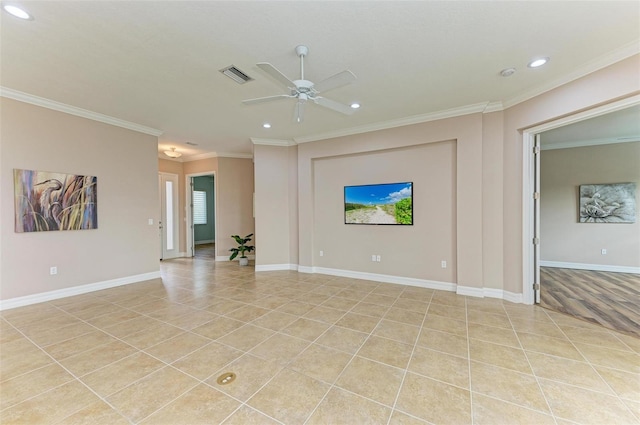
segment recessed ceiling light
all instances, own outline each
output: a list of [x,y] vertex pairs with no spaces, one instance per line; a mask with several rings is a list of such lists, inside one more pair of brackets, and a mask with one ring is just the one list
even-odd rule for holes
[[23,9],[17,6],[13,5],[3,5],[3,9],[8,13],[17,18],[25,20],[32,20],[33,18],[30,14]]
[[528,67],[532,68],[536,68],[541,66],[545,64],[549,61],[549,58],[547,57],[543,58],[535,59],[528,64]]
[[264,123],[263,126],[263,128],[267,129],[271,128],[271,124],[269,123]]
[[361,105],[359,103],[355,102],[350,105],[351,108],[356,109],[360,108]]

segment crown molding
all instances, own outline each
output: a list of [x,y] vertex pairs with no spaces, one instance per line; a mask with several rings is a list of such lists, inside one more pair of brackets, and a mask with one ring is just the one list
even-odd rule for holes
[[33,95],[4,87],[0,87],[0,96],[46,108],[100,122],[119,127],[158,137],[163,134],[163,131],[134,123],[91,111],[69,105]]
[[216,152],[208,152],[206,153],[198,154],[189,156],[182,161],[183,162],[193,161],[197,160],[213,158],[216,158],[220,155]]
[[253,159],[253,154],[237,153],[225,153],[211,152],[199,154],[188,156],[184,155],[178,158],[172,158],[168,157],[161,152],[158,152],[158,158],[160,159],[183,163],[188,162],[206,159],[213,158],[230,158],[249,159]]
[[541,150],[552,150],[559,149],[583,147],[601,145],[616,144],[625,143],[640,142],[640,135],[636,135],[617,139],[612,139],[608,138],[598,139],[585,140],[569,141],[560,143],[546,142],[541,145]]
[[255,145],[281,146],[294,146],[297,144],[294,140],[278,139],[274,139],[254,138],[250,138],[251,142]]
[[438,120],[483,112],[487,106],[489,102],[481,102],[483,103],[474,104],[431,113],[418,115],[356,127],[308,136],[293,139],[298,144],[358,134],[388,129]]
[[539,86],[529,91],[523,93],[513,98],[503,101],[504,107],[506,109],[531,99],[544,93],[576,80],[632,56],[640,53],[640,40],[636,40],[623,46],[600,57],[588,62],[579,68],[557,79]]
[[253,159],[253,154],[237,153],[227,153],[221,152],[223,153],[217,153],[216,157],[227,158],[250,159]]
[[489,102],[486,106],[483,112],[484,113],[489,113],[502,111],[505,109],[503,103],[500,101],[496,101],[492,102]]

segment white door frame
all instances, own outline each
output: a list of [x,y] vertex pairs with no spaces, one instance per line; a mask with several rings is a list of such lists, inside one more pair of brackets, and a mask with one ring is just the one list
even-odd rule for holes
[[218,193],[216,171],[210,171],[208,172],[204,172],[188,174],[185,175],[186,201],[185,207],[186,227],[186,257],[194,257],[194,251],[193,221],[192,200],[192,189],[190,185],[192,177],[213,175],[214,191],[214,227],[215,235],[214,239],[215,249],[215,255],[217,258],[218,243],[217,245],[218,231],[218,222],[217,218],[218,202]]
[[[160,221],[159,226],[161,226],[160,238],[161,242],[161,260],[170,259],[180,257],[179,237],[180,233],[179,218],[179,208],[178,204],[179,194],[179,175],[171,173],[159,172],[158,176],[160,191]],[[166,186],[162,183],[170,180],[173,184],[172,193],[172,225],[170,230],[168,227],[166,221],[164,212],[166,208]],[[166,249],[166,233],[172,231],[173,241],[173,249]]]
[[536,171],[533,150],[535,135],[539,133],[624,109],[640,104],[640,94],[617,101],[553,121],[523,130],[523,170],[522,179],[523,185],[522,189],[523,203],[522,241],[523,245],[523,304],[533,304],[535,300],[535,293],[533,287],[536,270],[534,270],[534,247],[533,240],[535,236],[534,229],[534,201],[533,197]]

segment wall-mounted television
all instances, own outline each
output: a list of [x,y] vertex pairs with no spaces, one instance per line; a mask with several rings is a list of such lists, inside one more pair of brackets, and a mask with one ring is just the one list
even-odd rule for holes
[[349,186],[344,186],[344,214],[345,224],[393,225],[413,225],[413,182],[401,182],[399,183],[392,183]]

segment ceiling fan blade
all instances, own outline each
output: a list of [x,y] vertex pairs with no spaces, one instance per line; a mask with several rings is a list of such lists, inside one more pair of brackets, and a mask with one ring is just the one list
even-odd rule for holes
[[349,70],[345,70],[330,77],[314,85],[314,89],[319,93],[334,89],[351,83],[356,80],[356,76]]
[[314,102],[319,105],[344,114],[349,115],[353,114],[356,110],[348,106],[332,100],[325,98],[319,97],[314,98]]
[[304,118],[304,106],[306,102],[305,100],[298,100],[295,107],[293,119],[295,123],[299,123],[303,122]]
[[258,98],[244,100],[241,102],[247,105],[263,103],[272,101],[285,98],[291,98],[296,96],[294,96],[289,95],[284,94],[280,95],[277,95]]
[[284,86],[288,88],[295,88],[295,84],[287,77],[272,65],[270,63],[262,62],[257,64],[258,67],[268,74],[278,82]]

